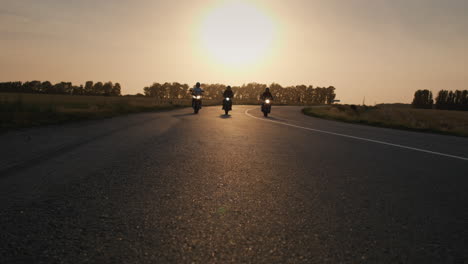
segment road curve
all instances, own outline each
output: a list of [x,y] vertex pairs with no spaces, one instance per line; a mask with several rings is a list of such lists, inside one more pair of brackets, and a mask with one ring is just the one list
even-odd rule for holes
[[29,129],[0,135],[0,263],[306,263],[468,263],[468,160],[468,138],[427,134],[327,121],[302,115],[299,107],[274,107],[271,117],[264,119],[256,106],[235,106],[231,116],[223,116],[220,107],[204,107],[197,116],[189,109],[132,115],[105,120]]

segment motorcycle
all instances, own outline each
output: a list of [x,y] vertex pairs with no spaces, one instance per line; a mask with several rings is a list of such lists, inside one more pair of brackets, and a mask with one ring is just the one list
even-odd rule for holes
[[264,117],[268,117],[268,115],[271,111],[271,99],[266,99],[262,104],[261,111],[263,112],[264,116]]
[[192,106],[194,110],[194,113],[197,114],[198,114],[198,113],[201,108],[202,102],[201,100],[202,96],[200,95],[193,95]]
[[225,111],[225,115],[228,115],[229,111],[233,110],[232,109],[232,99],[228,97],[226,97],[223,101],[223,110]]

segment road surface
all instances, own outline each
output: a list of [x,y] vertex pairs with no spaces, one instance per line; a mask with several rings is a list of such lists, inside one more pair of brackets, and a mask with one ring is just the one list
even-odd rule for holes
[[189,109],[132,115],[105,120],[29,129],[0,135],[0,263],[468,263],[468,139],[348,124],[318,119],[302,115],[299,107],[274,107],[270,119],[263,118],[258,106],[235,106],[231,116],[223,117],[220,107],[204,107],[197,116]]

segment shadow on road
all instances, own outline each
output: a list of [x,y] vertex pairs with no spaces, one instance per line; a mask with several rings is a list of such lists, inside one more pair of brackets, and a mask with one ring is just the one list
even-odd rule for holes
[[221,114],[219,117],[223,119],[228,119],[233,117],[229,114],[227,115]]
[[180,117],[191,116],[196,115],[192,112],[189,112],[189,113],[174,115],[171,116],[173,117]]

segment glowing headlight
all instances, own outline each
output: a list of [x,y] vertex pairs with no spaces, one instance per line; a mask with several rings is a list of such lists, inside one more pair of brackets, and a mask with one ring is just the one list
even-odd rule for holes
[[270,100],[268,99],[265,101],[268,105],[270,102]]
[[201,96],[199,95],[195,97],[197,98],[195,99],[201,99]]
[[230,98],[226,98],[226,101],[230,101]]

